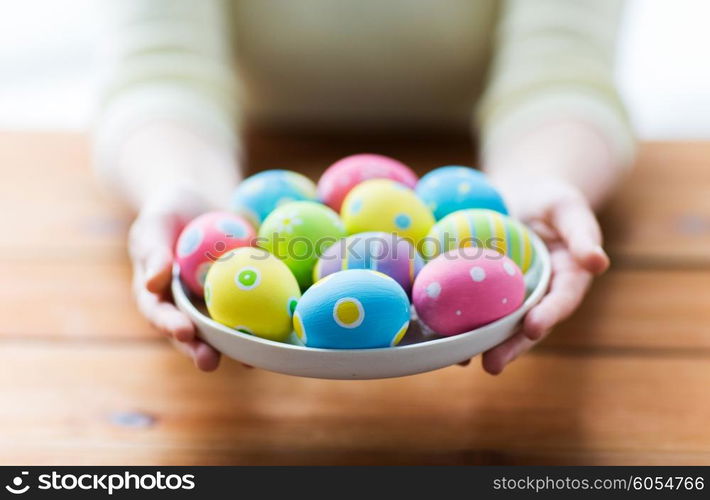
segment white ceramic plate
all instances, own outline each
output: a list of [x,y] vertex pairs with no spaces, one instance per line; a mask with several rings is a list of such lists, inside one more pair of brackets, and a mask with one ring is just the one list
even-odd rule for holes
[[451,337],[438,338],[427,335],[417,321],[413,320],[403,342],[398,347],[350,350],[312,348],[271,341],[233,330],[212,320],[190,301],[179,279],[176,266],[172,284],[172,290],[177,307],[189,316],[197,326],[201,338],[223,354],[252,366],[276,372],[306,377],[329,379],[372,379],[404,376],[439,369],[466,360],[483,352],[502,342],[512,335],[521,318],[541,299],[548,287],[551,271],[549,254],[543,242],[531,231],[536,253],[536,261],[527,274],[528,296],[520,308],[507,316],[478,329]]

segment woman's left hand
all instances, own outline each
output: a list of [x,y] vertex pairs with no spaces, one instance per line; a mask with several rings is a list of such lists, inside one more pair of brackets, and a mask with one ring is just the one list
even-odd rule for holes
[[552,275],[548,292],[539,303],[528,312],[517,332],[506,341],[484,353],[482,357],[483,368],[490,374],[500,374],[506,365],[531,348],[547,336],[554,326],[570,316],[581,303],[595,275],[603,273],[609,267],[609,259],[601,246],[602,234],[594,213],[582,193],[572,185],[556,179],[537,179],[499,184],[499,188],[509,204],[511,215],[521,220],[534,230],[545,240],[551,255]]

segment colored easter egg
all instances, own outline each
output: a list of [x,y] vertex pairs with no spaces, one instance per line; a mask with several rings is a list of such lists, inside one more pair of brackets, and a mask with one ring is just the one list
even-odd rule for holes
[[254,228],[245,218],[228,212],[215,211],[200,215],[185,226],[178,238],[175,250],[175,260],[179,266],[181,279],[191,292],[201,297],[203,293],[203,287],[206,274],[212,263],[225,253],[235,248],[254,245],[256,234]]
[[432,228],[422,246],[421,251],[425,259],[431,259],[442,253],[455,248],[471,246],[483,247],[496,250],[512,259],[521,268],[524,273],[528,271],[534,262],[535,252],[529,231],[524,225],[512,218],[495,211],[484,209],[468,209],[455,212],[445,217]]
[[423,260],[415,248],[406,240],[390,233],[380,232],[369,232],[353,235],[342,239],[324,251],[314,268],[313,277],[314,283],[328,275],[347,269],[368,269],[381,272],[392,278],[400,284],[407,293],[411,292],[411,287],[415,277],[423,265]]
[[205,284],[205,302],[210,316],[216,321],[239,331],[275,341],[287,341],[292,331],[292,316],[300,296],[300,291],[297,281],[287,266],[278,259],[262,249],[251,247],[246,247],[233,250],[224,255],[214,263],[208,272]]
[[235,212],[248,218],[257,228],[271,212],[278,207],[288,202],[304,200],[316,200],[316,188],[314,183],[306,177],[296,172],[285,170],[267,170],[254,175],[241,182],[232,195],[232,208]]
[[326,206],[315,202],[307,201],[299,201],[280,206],[267,217],[260,228],[258,245],[272,253],[284,262],[291,270],[296,277],[303,290],[312,284],[313,269],[322,252],[345,235],[344,225],[337,214]]
[[429,328],[440,335],[449,336],[467,332],[492,322],[513,312],[523,303],[525,294],[525,284],[521,270],[512,260],[494,250],[475,247],[465,247],[444,253],[425,265],[415,280],[412,295],[413,303],[419,319]]
[[318,199],[339,212],[344,199],[351,189],[360,183],[370,179],[381,178],[392,179],[414,189],[417,182],[417,176],[409,167],[397,160],[386,156],[375,154],[356,154],[341,159],[330,166],[322,175],[318,182],[317,189]]
[[296,307],[293,320],[296,335],[309,347],[340,349],[360,349],[384,347],[397,345],[407,331],[410,315],[410,307],[407,295],[399,284],[391,278],[376,271],[356,269],[336,272],[323,278],[306,291]]
[[376,179],[366,181],[354,187],[346,197],[342,207],[341,214],[346,230],[350,234],[372,231],[382,231],[396,234],[406,239],[416,247],[434,225],[435,221],[431,212],[412,190],[394,181],[386,179]]
[[485,175],[481,172],[468,167],[458,166],[445,166],[431,171],[421,178],[415,189],[416,193],[427,205],[432,211],[437,221],[449,214],[459,210],[478,208],[489,209],[505,214],[509,214],[500,194],[490,183]]

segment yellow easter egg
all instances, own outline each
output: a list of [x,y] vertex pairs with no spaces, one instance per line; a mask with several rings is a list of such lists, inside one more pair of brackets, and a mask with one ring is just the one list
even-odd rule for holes
[[396,234],[409,241],[416,246],[424,239],[435,222],[432,212],[416,195],[414,191],[401,184],[388,179],[372,179],[359,184],[349,192],[344,201],[341,211],[341,216],[348,234],[353,234],[370,231],[382,231]]
[[295,277],[286,265],[280,260],[262,249],[251,247],[242,247],[229,252],[221,257],[210,267],[205,280],[205,302],[210,316],[216,321],[237,330],[275,341],[287,341],[292,331],[292,316],[300,296],[300,289]]

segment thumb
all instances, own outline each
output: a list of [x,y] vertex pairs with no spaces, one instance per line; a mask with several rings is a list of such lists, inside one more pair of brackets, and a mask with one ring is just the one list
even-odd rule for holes
[[169,287],[170,282],[172,275],[172,270],[173,254],[169,247],[161,245],[152,250],[146,261],[145,285],[148,290],[153,293],[159,294]]
[[586,270],[594,274],[600,274],[608,268],[610,261],[601,244],[602,237],[600,228],[594,213],[584,199],[580,199],[558,204],[553,210],[552,217],[552,223],[577,263]]

